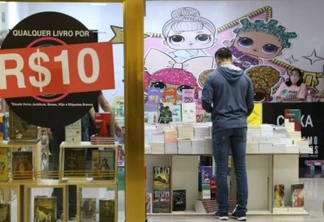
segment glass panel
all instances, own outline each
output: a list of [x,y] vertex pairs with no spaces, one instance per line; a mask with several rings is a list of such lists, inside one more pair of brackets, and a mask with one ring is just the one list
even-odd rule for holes
[[[50,129],[45,127],[39,129],[40,146],[34,164],[35,181],[43,186],[39,189],[36,184],[32,189],[36,189],[38,193],[32,192],[25,202],[33,203],[36,194],[49,197],[57,196],[57,202],[56,213],[58,217],[63,213],[71,219],[81,217],[75,213],[82,211],[82,198],[95,198],[97,219],[106,208],[99,209],[101,199],[114,200],[107,202],[109,206],[113,203],[117,204],[115,208],[109,207],[118,211],[112,213],[120,220],[124,220],[125,216],[124,195],[124,171],[125,163],[124,158],[125,154],[124,145],[124,73],[123,32],[123,10],[122,3],[60,3],[10,2],[0,4],[0,43],[9,42],[5,38],[16,25],[24,19],[37,13],[48,12],[56,12],[65,14],[77,20],[76,23],[84,25],[89,32],[77,30],[73,26],[71,29],[59,30],[60,25],[64,24],[64,21],[57,20],[58,30],[52,31],[46,30],[46,19],[30,24],[23,30],[16,30],[12,33],[19,41],[30,42],[34,41],[34,46],[42,47],[46,46],[90,42],[85,38],[90,38],[98,42],[112,42],[113,53],[114,89],[102,90],[97,99],[92,102],[96,113],[110,112],[110,116],[102,115],[98,116],[91,113],[69,126],[68,130],[63,126]],[[112,138],[118,145],[103,146],[91,136],[98,135],[98,129],[108,124],[110,128],[104,127]],[[75,153],[68,156],[62,154],[61,142],[72,140],[78,141],[78,137],[83,141],[88,141],[88,143],[77,143],[73,149],[64,149]],[[69,203],[67,208],[63,209],[63,189],[59,184],[67,182],[72,185],[66,191],[66,198]],[[10,108],[2,98],[0,109],[3,118]],[[34,210],[32,206],[28,212],[32,221]],[[115,151],[112,155],[102,152],[106,149]],[[64,174],[58,173],[60,169],[70,170]],[[98,126],[94,122],[99,119],[103,122]],[[90,56],[85,55],[84,61],[89,60]],[[9,136],[4,135],[4,140],[10,140]],[[92,150],[99,150],[94,157]],[[98,173],[92,173],[95,168]],[[79,190],[73,185],[79,185]],[[84,65],[85,71],[89,68]],[[14,198],[11,202],[18,201]],[[98,145],[92,145],[96,141]],[[2,202],[8,202],[6,198]],[[41,26],[45,27],[40,31]],[[26,191],[31,192],[31,188]],[[71,64],[70,60],[66,62]],[[53,103],[58,105],[57,101]],[[76,210],[78,205],[80,209]],[[86,182],[87,186],[83,186]]]

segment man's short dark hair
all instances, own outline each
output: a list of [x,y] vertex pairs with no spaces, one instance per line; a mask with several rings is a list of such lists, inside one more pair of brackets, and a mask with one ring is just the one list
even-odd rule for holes
[[215,54],[215,58],[224,59],[228,59],[232,58],[232,54],[230,50],[228,48],[224,47],[223,47],[219,49],[218,49],[216,53]]

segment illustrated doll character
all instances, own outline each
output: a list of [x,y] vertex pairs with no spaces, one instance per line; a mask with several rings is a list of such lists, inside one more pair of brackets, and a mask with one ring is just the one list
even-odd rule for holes
[[272,99],[271,95],[273,86],[279,81],[280,77],[280,72],[276,69],[270,66],[256,66],[247,70],[247,74],[250,78],[252,82],[254,91],[254,101],[257,102],[268,102],[272,100]]
[[149,78],[149,80],[145,80],[145,82],[149,85],[145,88],[158,88],[162,92],[167,88],[172,88],[176,89],[177,93],[177,98],[178,100],[182,99],[182,90],[185,89],[196,89],[197,85],[196,79],[191,73],[187,71],[182,69],[172,68],[166,68],[160,70],[156,72],[151,75],[145,75],[145,78]]
[[201,17],[199,12],[197,9],[189,7],[184,7],[174,10],[171,14],[171,19],[166,22],[163,27],[162,30],[163,43],[167,46],[174,51],[168,54],[171,56],[178,62],[182,62],[193,57],[206,56],[206,54],[203,50],[213,47],[217,42],[217,37],[216,39],[217,32],[216,28],[213,23],[209,20],[203,17]]
[[240,19],[241,27],[236,28],[233,32],[236,34],[235,38],[230,41],[226,40],[222,43],[230,49],[234,57],[234,64],[244,70],[252,66],[263,64],[263,60],[270,60],[281,54],[284,48],[290,48],[291,44],[289,40],[298,36],[295,32],[286,32],[286,28],[280,25],[278,26],[278,20],[271,20],[267,22],[260,20],[251,21],[246,18],[241,20]]

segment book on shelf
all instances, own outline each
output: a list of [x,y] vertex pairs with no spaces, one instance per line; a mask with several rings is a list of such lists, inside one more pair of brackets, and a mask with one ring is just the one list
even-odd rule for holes
[[160,89],[156,88],[151,88],[147,90],[147,99],[146,104],[159,104],[161,99],[161,94]]
[[118,162],[117,163],[118,166],[125,166],[125,151],[124,144],[118,144],[117,159]]
[[152,208],[153,210],[153,197],[152,193],[147,193],[147,198],[146,202],[147,202],[146,208],[146,212],[148,213],[152,213],[153,212]]
[[96,198],[82,198],[81,201],[81,222],[96,222]]
[[173,103],[171,104],[176,105],[177,101],[177,90],[173,88],[166,88],[163,93],[163,102],[166,103]]
[[99,202],[99,222],[107,222],[107,221],[111,222],[115,222],[115,201],[113,200],[104,199],[100,199]]
[[120,118],[124,118],[124,96],[114,96],[114,105],[115,117]]
[[286,126],[287,131],[301,131],[301,110],[299,109],[285,109],[284,112],[285,124],[285,128]]
[[57,213],[56,207],[57,209],[57,198],[55,197],[39,196],[35,196],[34,201],[34,222],[41,222],[45,221],[52,222],[56,222],[57,218],[56,211]]
[[304,194],[305,196],[304,184],[300,183],[301,184],[292,184],[291,187],[291,206],[294,208],[303,208],[304,206]]
[[170,213],[170,212],[171,204],[170,206],[171,200],[170,193],[170,189],[162,189],[158,190],[153,190],[153,213]]
[[205,122],[205,110],[202,110],[204,109],[200,106],[197,106],[196,109],[196,121],[197,123],[201,123]]
[[183,89],[182,92],[182,103],[193,103],[195,99],[195,89]]
[[0,113],[0,141],[4,140],[8,140],[9,139],[8,134],[9,136],[9,128],[8,117],[8,113]]
[[182,190],[184,189],[180,190],[173,190],[173,194],[172,201],[173,199],[172,211],[186,211],[186,190]]
[[273,199],[273,207],[278,208],[286,207],[285,206],[285,200],[284,202],[285,196],[285,185],[283,184],[277,184],[274,186]]
[[9,139],[12,140],[37,140],[38,138],[38,131],[37,126],[30,124],[24,120],[19,117],[19,116],[15,114],[15,112],[10,109],[9,110]]
[[4,182],[8,181],[9,177],[8,174],[9,170],[8,153],[8,149],[6,148],[0,147],[0,182]]
[[202,176],[201,180],[202,194],[202,199],[210,199],[211,197],[211,189],[210,184],[211,180],[213,177],[213,167],[211,166],[200,166],[201,178]]
[[81,141],[81,129],[82,125],[81,123],[81,119],[79,119],[79,120],[73,123],[66,126],[65,127],[65,142],[72,143],[80,143]]
[[181,105],[173,105],[172,110],[172,121],[175,122],[181,122],[182,118],[181,120]]
[[84,177],[85,175],[85,150],[83,149],[74,148],[72,149],[64,149],[65,153],[64,154],[64,176],[71,177]]
[[26,179],[24,180],[32,179],[33,177],[33,163],[32,152],[30,151],[15,151],[13,152],[12,153],[12,179],[17,180]]
[[182,106],[182,121],[185,123],[195,123],[196,121],[196,104],[194,103],[183,103]]
[[111,180],[115,178],[114,171],[115,173],[115,157],[116,153],[115,150],[111,149],[108,149],[104,150],[92,150],[92,172],[94,173],[93,178],[95,180]]
[[173,114],[172,111],[173,107],[173,103],[162,103],[159,108],[159,112],[158,123],[165,124],[169,123],[173,121],[172,118]]
[[11,204],[9,203],[0,203],[0,221],[3,222],[11,222]]
[[170,167],[166,166],[153,166],[153,189],[155,190],[170,189],[170,176],[171,171]]

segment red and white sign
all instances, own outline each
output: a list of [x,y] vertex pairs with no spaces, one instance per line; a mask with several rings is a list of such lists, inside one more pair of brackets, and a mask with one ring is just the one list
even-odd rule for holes
[[59,46],[44,47],[24,48],[20,49],[0,50],[0,98],[9,98],[29,96],[34,96],[48,94],[57,94],[96,91],[104,89],[111,89],[115,88],[112,46],[112,42],[103,42],[99,43],[74,44]]

